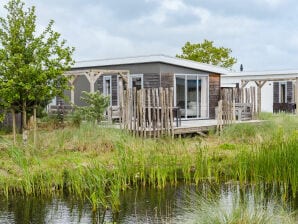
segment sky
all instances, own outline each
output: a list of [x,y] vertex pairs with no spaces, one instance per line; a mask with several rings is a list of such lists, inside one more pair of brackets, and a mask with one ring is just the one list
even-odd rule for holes
[[[206,39],[214,41],[214,45],[218,47],[222,46],[232,49],[232,54],[238,61],[233,70],[238,71],[241,63],[246,71],[280,70],[289,69],[298,69],[298,2],[294,0],[24,0],[27,7],[34,5],[36,9],[38,30],[43,30],[52,18],[55,22],[54,29],[60,33],[69,46],[75,47],[74,59],[77,61],[84,60],[102,59],[144,55],[161,54],[172,56],[181,53],[181,48],[188,40],[192,43],[199,43]],[[0,16],[6,15],[3,6],[8,0],[0,0]]]

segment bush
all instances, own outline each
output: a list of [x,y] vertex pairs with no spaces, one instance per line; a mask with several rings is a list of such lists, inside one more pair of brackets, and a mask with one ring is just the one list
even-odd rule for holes
[[71,118],[71,122],[72,126],[79,128],[82,122],[82,116],[79,110],[75,110],[72,115]]
[[90,93],[83,91],[83,97],[80,98],[84,101],[84,102],[88,104],[88,106],[82,107],[77,107],[76,109],[78,114],[79,112],[80,116],[82,116],[88,121],[95,122],[99,122],[103,119],[104,113],[109,105],[111,99],[107,96],[105,96],[98,92],[92,93]]

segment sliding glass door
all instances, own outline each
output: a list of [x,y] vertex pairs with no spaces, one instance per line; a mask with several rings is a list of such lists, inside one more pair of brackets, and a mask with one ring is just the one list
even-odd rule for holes
[[182,118],[190,119],[193,118],[208,118],[208,75],[186,74],[176,74],[175,77],[175,105],[180,108]]

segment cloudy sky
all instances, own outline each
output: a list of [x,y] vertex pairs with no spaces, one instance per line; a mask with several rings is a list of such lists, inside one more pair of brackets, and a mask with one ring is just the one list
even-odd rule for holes
[[[38,26],[40,30],[45,27],[50,19],[55,19],[55,29],[67,40],[68,44],[75,47],[76,51],[74,56],[75,60],[83,60],[157,54],[163,54],[174,56],[181,52],[181,48],[186,41],[198,43],[205,39],[213,40],[216,46],[224,46],[232,49],[232,55],[238,59],[238,63],[234,66],[234,70],[238,70],[241,62],[244,66],[245,71],[258,70],[287,69],[298,69],[298,2],[294,0],[189,0],[24,0],[27,6],[35,4],[38,18]],[[3,5],[8,0],[0,0],[1,5],[0,14],[4,15]]]

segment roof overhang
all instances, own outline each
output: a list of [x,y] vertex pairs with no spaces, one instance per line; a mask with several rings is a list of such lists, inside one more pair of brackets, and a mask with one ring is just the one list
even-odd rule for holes
[[296,80],[296,79],[298,76],[298,70],[280,70],[276,71],[271,71],[251,72],[231,72],[224,76],[223,79],[227,78],[231,78],[240,79],[246,81],[275,81],[292,80]]
[[187,68],[198,70],[215,73],[224,75],[228,73],[229,72],[227,69],[209,64],[201,63],[189,60],[163,55],[151,55],[147,56],[129,57],[124,58],[106,59],[99,60],[81,61],[76,62],[72,69],[85,68],[100,67],[118,65],[140,64],[147,63],[152,63],[156,62],[169,64]]

